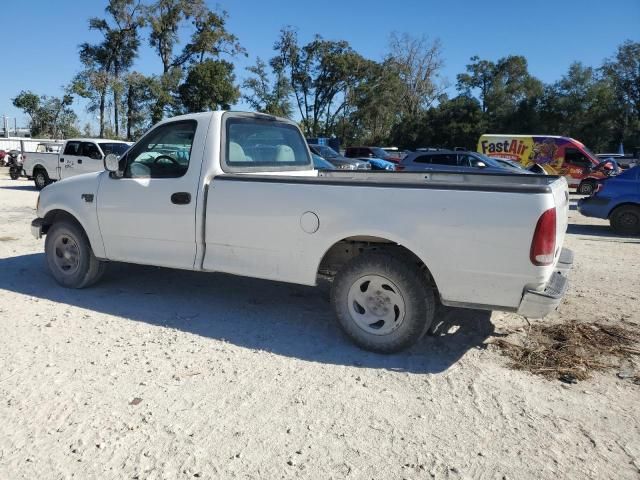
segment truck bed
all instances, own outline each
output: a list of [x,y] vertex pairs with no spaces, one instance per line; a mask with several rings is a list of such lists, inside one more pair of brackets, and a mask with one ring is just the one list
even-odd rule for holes
[[[207,253],[203,256],[202,269],[307,284],[314,284],[319,260],[335,242],[355,236],[377,237],[401,245],[417,255],[432,272],[444,303],[484,305],[517,308],[525,288],[542,289],[554,270],[554,266],[536,267],[530,262],[529,254],[534,230],[542,212],[557,207],[557,245],[561,246],[566,228],[567,190],[566,182],[562,177],[529,175],[423,172],[352,172],[323,172],[313,177],[297,175],[224,174],[213,177],[207,197],[204,233]],[[318,232],[305,232],[301,227],[308,217],[317,218]]]

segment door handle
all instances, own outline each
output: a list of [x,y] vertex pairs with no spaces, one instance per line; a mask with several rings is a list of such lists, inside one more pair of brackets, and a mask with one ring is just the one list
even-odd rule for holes
[[173,204],[182,205],[189,204],[191,200],[191,194],[187,192],[176,192],[171,195],[171,201]]
[[78,164],[82,164],[82,159],[78,159],[77,162]]

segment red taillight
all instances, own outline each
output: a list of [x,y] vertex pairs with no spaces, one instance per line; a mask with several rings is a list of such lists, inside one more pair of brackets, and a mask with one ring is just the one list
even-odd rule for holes
[[400,164],[396,164],[395,167],[395,171],[401,171],[405,169],[405,166]]
[[535,228],[530,251],[530,259],[533,264],[539,266],[547,266],[552,264],[555,253],[556,227],[556,210],[553,208],[544,212],[540,217]]

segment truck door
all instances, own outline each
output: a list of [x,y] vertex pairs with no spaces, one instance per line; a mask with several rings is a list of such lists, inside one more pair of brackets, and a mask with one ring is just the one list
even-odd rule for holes
[[178,268],[193,268],[196,250],[195,225],[195,212],[204,142],[208,125],[197,126],[206,120],[181,120],[160,125],[148,133],[120,159],[121,178],[105,173],[101,181],[97,197],[98,218],[107,258],[113,260]]
[[75,175],[72,172],[75,167],[76,161],[80,157],[81,151],[81,141],[68,141],[63,152],[58,159],[59,178],[62,179]]

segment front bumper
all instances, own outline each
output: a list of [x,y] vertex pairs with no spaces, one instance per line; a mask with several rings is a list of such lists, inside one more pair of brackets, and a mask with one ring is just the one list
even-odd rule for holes
[[37,239],[38,239],[42,238],[43,234],[42,232],[44,224],[43,219],[41,218],[35,218],[31,223],[31,232],[33,236]]
[[563,248],[557,263],[556,269],[548,281],[543,290],[534,290],[526,289],[517,312],[519,314],[529,318],[542,318],[556,309],[562,301],[568,287],[568,281],[567,276],[573,264],[573,253],[570,249]]
[[589,217],[603,218],[606,219],[608,211],[609,198],[597,196],[583,198],[578,200],[577,207],[578,211],[583,215]]

